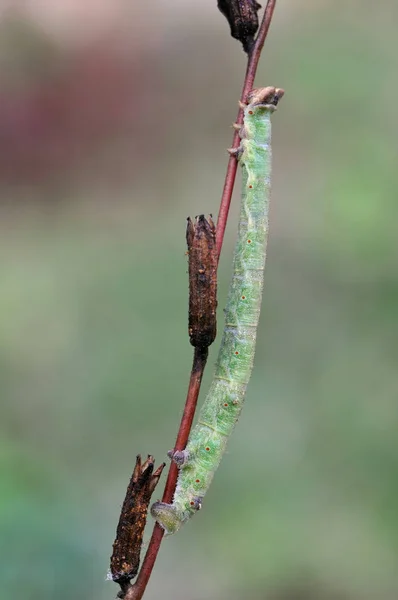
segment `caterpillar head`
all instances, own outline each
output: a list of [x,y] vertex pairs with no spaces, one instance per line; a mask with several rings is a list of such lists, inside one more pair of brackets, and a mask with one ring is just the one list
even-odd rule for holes
[[263,88],[256,88],[251,91],[248,96],[247,103],[255,106],[260,105],[266,106],[275,109],[279,101],[284,95],[284,90],[280,88],[277,88],[270,86]]

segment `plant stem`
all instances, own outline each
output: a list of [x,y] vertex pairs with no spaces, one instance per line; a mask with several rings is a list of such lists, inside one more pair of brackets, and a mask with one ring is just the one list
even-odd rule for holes
[[[192,425],[200,389],[201,382],[208,355],[208,348],[195,347],[194,355],[186,401],[174,449],[176,450],[183,450],[186,445]],[[125,595],[125,600],[140,600],[142,597],[151,574],[160,546],[165,531],[156,523],[152,535],[143,563],[137,578],[134,584],[130,586]],[[162,502],[171,503],[173,496],[178,475],[178,469],[175,462],[171,461],[163,495]]]
[[[207,359],[208,349],[195,348],[193,363],[185,406],[175,445],[175,450],[183,450],[186,446],[193,420],[203,374]],[[134,584],[130,586],[125,595],[125,600],[141,600],[152,572],[164,533],[163,529],[156,523],[148,547],[144,560],[137,578]],[[241,102],[245,101],[248,94],[252,89],[261,53],[271,22],[277,0],[268,0],[260,27],[259,32],[252,50],[249,56],[241,98]],[[226,177],[218,216],[216,241],[217,247],[217,256],[220,257],[237,168],[237,159],[231,155],[228,164]],[[177,465],[172,461],[170,467],[163,495],[162,501],[168,503],[172,501],[178,474]],[[237,147],[239,143],[239,135],[236,131],[233,140],[233,147]],[[241,124],[243,120],[243,112],[239,110],[237,123]]]

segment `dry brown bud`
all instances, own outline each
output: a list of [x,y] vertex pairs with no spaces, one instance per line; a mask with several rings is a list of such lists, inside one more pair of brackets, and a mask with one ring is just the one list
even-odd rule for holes
[[218,8],[227,19],[231,30],[231,36],[241,42],[246,53],[249,54],[254,44],[254,37],[257,31],[259,24],[257,11],[262,7],[254,0],[218,0]]
[[188,217],[186,237],[188,248],[189,276],[189,334],[191,344],[196,347],[205,348],[212,344],[216,336],[217,280],[217,262],[215,226],[211,217],[207,219],[201,214],[194,222]]
[[112,579],[123,587],[137,574],[140,561],[140,555],[144,530],[146,522],[149,503],[153,492],[157,484],[165,464],[160,465],[154,473],[154,459],[149,454],[146,461],[141,465],[141,456],[137,455],[136,464],[126,494],[124,502],[122,507],[111,559],[111,571]]

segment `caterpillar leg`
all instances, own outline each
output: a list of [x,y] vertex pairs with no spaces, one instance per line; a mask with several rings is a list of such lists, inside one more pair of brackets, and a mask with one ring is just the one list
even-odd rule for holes
[[169,504],[158,501],[153,504],[151,508],[151,514],[154,518],[165,531],[169,535],[177,532],[181,526],[185,521],[178,513],[176,508],[171,504]]
[[151,508],[151,514],[154,518],[165,531],[167,535],[169,535],[177,532],[181,526],[185,522],[202,507],[203,496],[192,496],[184,509],[181,507],[178,509],[175,504],[170,504],[158,501],[153,504]]
[[243,151],[242,147],[240,146],[236,148],[228,148],[227,150],[230,155],[235,156],[238,161]]
[[189,462],[189,453],[185,450],[180,451],[170,450],[167,454],[170,459],[177,464],[178,467],[180,468],[185,465]]

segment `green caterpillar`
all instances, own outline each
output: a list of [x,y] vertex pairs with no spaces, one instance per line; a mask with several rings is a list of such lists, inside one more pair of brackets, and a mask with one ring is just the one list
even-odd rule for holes
[[213,381],[200,413],[198,423],[192,431],[186,449],[180,452],[171,453],[172,458],[180,468],[177,485],[172,504],[157,502],[152,505],[151,514],[168,534],[174,533],[201,508],[202,501],[225,450],[228,439],[240,415],[254,360],[256,335],[261,305],[268,227],[268,214],[270,190],[271,160],[271,128],[270,117],[284,93],[282,89],[267,87],[253,90],[249,95],[247,104],[241,105],[244,111],[244,122],[240,130],[241,143],[238,149],[231,150],[237,157],[243,169],[242,182],[242,198],[238,237],[235,250],[233,273],[225,315],[225,326]]

